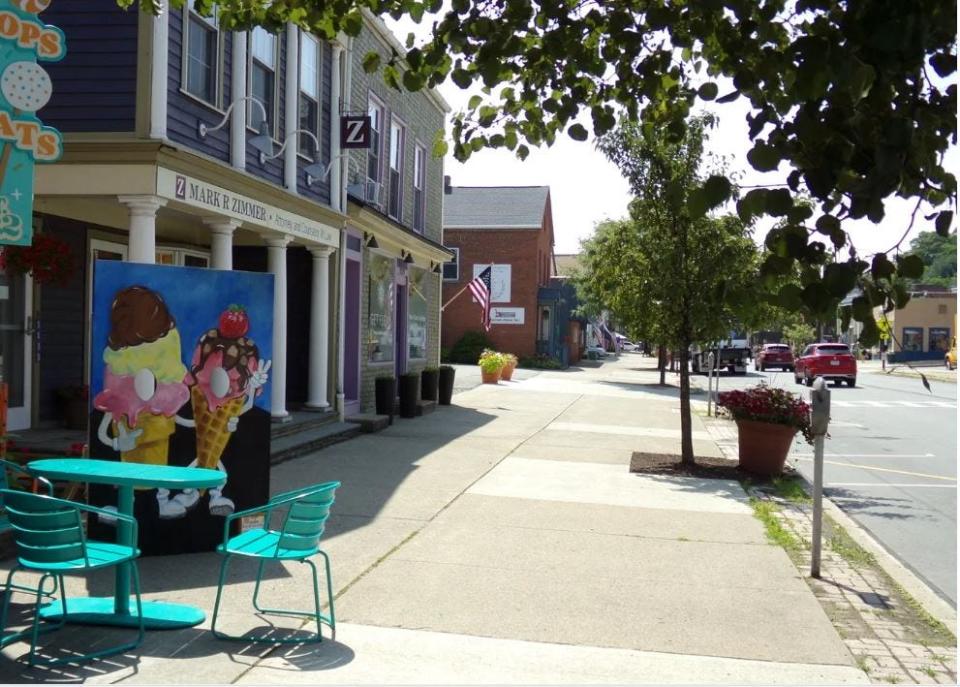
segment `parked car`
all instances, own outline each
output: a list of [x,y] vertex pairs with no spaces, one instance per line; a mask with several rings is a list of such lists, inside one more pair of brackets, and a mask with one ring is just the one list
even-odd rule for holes
[[592,352],[599,358],[605,358],[608,354],[605,348],[596,345],[586,346],[584,355],[587,356]]
[[794,375],[796,383],[804,383],[808,386],[812,386],[814,379],[819,376],[839,386],[845,381],[850,387],[856,386],[857,364],[854,356],[846,344],[823,342],[809,345],[795,361]]
[[954,336],[950,350],[945,355],[944,361],[945,367],[949,370],[957,369],[957,351],[956,338]]
[[777,367],[785,371],[792,371],[794,368],[794,357],[791,348],[785,344],[764,344],[760,350],[756,357],[756,370],[763,371],[771,367]]
[[639,349],[639,345],[628,340],[621,340],[621,347],[623,351],[636,351]]

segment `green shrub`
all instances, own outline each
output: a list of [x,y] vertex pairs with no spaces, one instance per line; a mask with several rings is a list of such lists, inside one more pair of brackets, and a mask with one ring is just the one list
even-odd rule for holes
[[492,342],[482,333],[478,331],[471,331],[465,333],[461,339],[450,349],[449,361],[455,363],[476,365],[479,358],[484,349],[493,348]]
[[440,350],[440,363],[446,363],[451,362],[450,360],[451,350],[448,348],[443,348],[443,346]]
[[536,354],[538,355],[523,357],[519,359],[518,367],[522,368],[539,369],[562,369],[562,363],[556,358],[543,354]]

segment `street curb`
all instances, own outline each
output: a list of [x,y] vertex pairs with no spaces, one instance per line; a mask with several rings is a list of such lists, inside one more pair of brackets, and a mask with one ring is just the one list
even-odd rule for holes
[[[913,572],[899,561],[866,530],[857,523],[828,497],[823,497],[824,512],[832,517],[850,536],[856,543],[875,557],[880,568],[886,573],[932,617],[943,624],[956,636],[957,632],[957,611],[948,602],[944,600]],[[797,475],[805,484],[809,494],[813,495],[813,484],[797,470]]]
[[[913,372],[902,372],[894,371],[890,372],[867,370],[867,374],[893,376],[904,378],[909,378],[920,379],[919,373]],[[935,370],[933,374],[927,373],[923,373],[928,380],[941,382],[951,384],[956,384],[957,380],[955,377],[951,378],[938,375],[939,370]]]

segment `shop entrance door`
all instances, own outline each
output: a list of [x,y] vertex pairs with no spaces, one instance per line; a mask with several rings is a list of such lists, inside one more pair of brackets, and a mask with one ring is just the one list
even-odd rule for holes
[[7,431],[27,429],[31,426],[31,411],[33,334],[32,279],[24,275],[9,275],[0,270],[0,354],[2,361],[1,369],[8,391],[8,404]]

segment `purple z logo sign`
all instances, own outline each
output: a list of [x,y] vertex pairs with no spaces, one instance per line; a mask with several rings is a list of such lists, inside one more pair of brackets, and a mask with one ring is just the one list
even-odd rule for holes
[[371,121],[369,115],[341,115],[340,138],[341,148],[346,149],[369,149],[371,141]]

